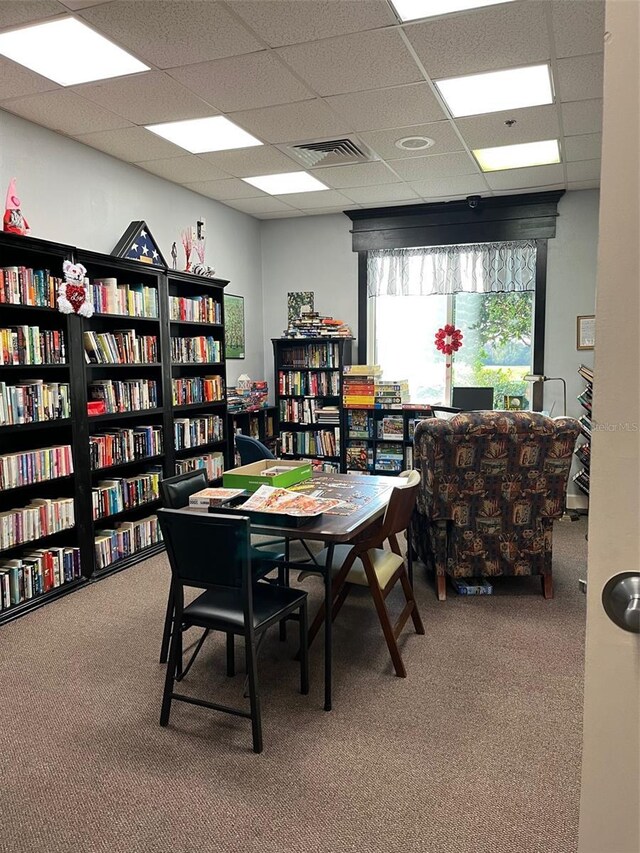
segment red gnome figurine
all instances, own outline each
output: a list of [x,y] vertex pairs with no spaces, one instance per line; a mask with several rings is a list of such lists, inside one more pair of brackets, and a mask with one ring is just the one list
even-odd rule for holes
[[3,222],[3,231],[23,235],[28,233],[30,229],[27,222],[23,216],[20,209],[20,200],[16,193],[15,183],[16,179],[12,178],[9,184],[7,192]]

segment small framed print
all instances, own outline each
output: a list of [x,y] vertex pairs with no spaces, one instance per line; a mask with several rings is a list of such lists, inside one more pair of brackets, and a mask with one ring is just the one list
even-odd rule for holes
[[225,354],[227,359],[245,359],[245,330],[244,297],[224,293],[224,303],[225,325]]
[[577,350],[590,350],[594,349],[595,343],[595,315],[585,315],[577,317]]

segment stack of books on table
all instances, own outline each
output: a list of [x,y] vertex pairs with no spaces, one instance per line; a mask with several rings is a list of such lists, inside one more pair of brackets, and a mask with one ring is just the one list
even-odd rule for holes
[[348,365],[343,368],[343,407],[348,408],[373,408],[375,403],[375,387],[381,376],[382,371],[380,365]]
[[227,391],[227,406],[229,412],[254,411],[268,406],[268,383],[263,380],[251,382],[249,387],[230,386]]

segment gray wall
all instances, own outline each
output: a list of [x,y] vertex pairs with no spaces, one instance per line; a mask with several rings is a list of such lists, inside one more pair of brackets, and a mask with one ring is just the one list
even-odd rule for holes
[[245,297],[246,333],[246,359],[229,361],[227,368],[228,381],[233,384],[240,373],[245,372],[257,380],[264,376],[260,222],[255,219],[65,137],[0,110],[0,189],[3,208],[7,184],[11,177],[16,176],[18,193],[33,236],[109,254],[132,219],[146,221],[169,264],[171,244],[176,240],[179,250],[179,267],[183,267],[184,254],[180,242],[180,231],[202,217],[206,218],[207,240],[207,263],[215,268],[217,276],[230,280],[228,291]]

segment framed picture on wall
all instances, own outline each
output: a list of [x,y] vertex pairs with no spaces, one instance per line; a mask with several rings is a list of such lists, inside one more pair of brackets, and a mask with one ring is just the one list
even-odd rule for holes
[[224,293],[224,300],[225,330],[225,354],[227,359],[245,359],[245,330],[244,297]]
[[577,317],[577,350],[590,350],[594,349],[595,343],[595,315],[583,315]]

